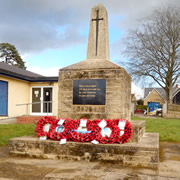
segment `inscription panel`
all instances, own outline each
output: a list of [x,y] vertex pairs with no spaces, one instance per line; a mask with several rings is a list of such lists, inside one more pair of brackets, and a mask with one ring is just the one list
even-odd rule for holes
[[87,79],[85,80],[74,80],[73,83],[73,104],[90,105],[105,105],[106,89],[106,80],[104,79]]

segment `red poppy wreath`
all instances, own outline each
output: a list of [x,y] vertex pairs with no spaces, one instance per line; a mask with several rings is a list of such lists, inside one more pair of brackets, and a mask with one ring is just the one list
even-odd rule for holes
[[50,136],[49,131],[51,126],[54,120],[55,120],[54,117],[46,116],[42,118],[38,121],[36,128],[37,135],[40,137],[45,136],[47,137],[45,138],[49,138],[49,134]]
[[89,142],[94,139],[93,132],[93,131],[95,124],[91,121],[87,119],[80,119],[76,120],[72,120],[72,128],[69,135],[69,139],[72,141],[81,142]]
[[56,140],[57,141],[63,139],[69,140],[69,134],[71,127],[71,122],[73,121],[67,118],[61,118],[59,119],[54,120],[52,125],[50,129],[50,137],[52,140]]
[[112,120],[102,120],[96,119],[98,120],[94,120],[94,122],[96,125],[95,129],[94,127],[94,132],[95,138],[93,139],[97,142],[104,144],[110,144],[115,142],[117,137],[119,136],[120,131],[119,129]]
[[112,121],[114,122],[113,123],[118,126],[119,130],[120,128],[120,133],[118,137],[117,135],[116,142],[124,144],[122,143],[125,143],[132,137],[133,131],[131,123],[127,120],[123,119],[116,119]]

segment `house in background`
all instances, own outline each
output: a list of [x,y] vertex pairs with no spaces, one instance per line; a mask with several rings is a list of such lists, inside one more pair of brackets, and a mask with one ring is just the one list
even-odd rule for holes
[[[156,102],[160,104],[161,105],[165,103],[166,101],[166,94],[164,89],[160,88],[145,88],[144,91],[144,105],[147,105],[149,101],[150,102]],[[178,88],[177,84],[175,88],[174,87],[172,92],[173,94],[173,103],[176,104],[180,105],[180,88]]]
[[160,104],[161,105],[165,103],[166,97],[165,91],[161,88],[145,88],[144,91],[144,105],[148,105],[149,102],[155,102]]
[[58,77],[47,77],[13,66],[0,62],[0,119],[10,117],[15,117],[25,115],[40,116],[47,115],[57,116],[57,99],[58,93]]

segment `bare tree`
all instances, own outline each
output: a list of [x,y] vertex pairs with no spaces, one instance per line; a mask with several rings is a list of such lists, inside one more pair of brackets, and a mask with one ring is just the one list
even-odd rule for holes
[[135,77],[151,78],[165,90],[167,97],[168,102],[172,104],[172,89],[175,84],[180,78],[180,11],[174,7],[167,7],[169,8],[164,8],[160,10],[155,10],[151,16],[142,20],[141,25],[135,30],[130,30],[128,34],[127,43],[125,53],[128,58],[128,66],[131,74]]

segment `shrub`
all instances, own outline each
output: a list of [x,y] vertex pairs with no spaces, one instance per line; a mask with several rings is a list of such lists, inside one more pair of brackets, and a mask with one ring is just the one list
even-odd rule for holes
[[136,105],[136,109],[139,110],[147,110],[147,105]]

